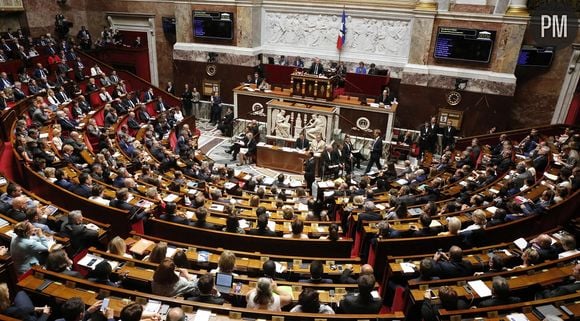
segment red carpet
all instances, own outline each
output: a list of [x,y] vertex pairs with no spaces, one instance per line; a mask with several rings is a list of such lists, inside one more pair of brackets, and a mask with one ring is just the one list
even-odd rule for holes
[[18,174],[16,167],[15,161],[13,155],[13,151],[11,143],[7,142],[8,143],[4,143],[4,148],[0,156],[0,173],[3,173],[8,179],[16,181],[20,181],[21,179]]

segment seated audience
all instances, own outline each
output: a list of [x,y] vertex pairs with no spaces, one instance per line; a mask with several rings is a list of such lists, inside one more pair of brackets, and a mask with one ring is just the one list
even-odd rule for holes
[[319,293],[315,290],[311,288],[304,288],[300,295],[298,300],[298,304],[291,309],[290,312],[310,313],[321,314],[335,314],[334,310],[329,306],[325,304],[321,304],[319,298]]
[[269,278],[262,277],[257,280],[256,288],[250,290],[246,296],[247,308],[251,309],[264,310],[275,312],[280,312],[281,308],[291,303],[292,299],[291,295],[283,291],[279,290],[275,282]]
[[382,302],[380,299],[376,299],[371,292],[373,291],[375,284],[375,277],[372,275],[361,275],[358,279],[358,294],[347,294],[340,302],[340,307],[343,312],[349,314],[378,314],[382,306]]

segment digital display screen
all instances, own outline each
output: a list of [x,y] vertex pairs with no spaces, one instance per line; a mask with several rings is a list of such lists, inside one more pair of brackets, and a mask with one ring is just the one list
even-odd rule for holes
[[524,45],[520,51],[518,58],[518,66],[541,67],[548,67],[550,66],[554,56],[554,47],[539,47],[527,45]]
[[195,37],[200,38],[225,39],[233,39],[233,14],[224,12],[216,12],[194,11],[193,14],[193,32]]
[[440,27],[436,39],[434,50],[434,57],[437,59],[442,59],[468,61],[483,63],[490,63],[491,55],[496,33],[495,31],[472,29],[454,28]]

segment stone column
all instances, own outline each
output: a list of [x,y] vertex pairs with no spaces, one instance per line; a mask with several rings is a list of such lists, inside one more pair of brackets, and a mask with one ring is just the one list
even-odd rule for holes
[[511,16],[529,16],[529,14],[527,6],[527,0],[511,0],[509,6],[507,10],[506,15]]
[[[176,30],[178,30],[176,37],[176,42],[189,43],[193,42],[192,19],[192,5],[188,3],[176,3],[175,6]],[[184,32],[178,32],[182,30]]]

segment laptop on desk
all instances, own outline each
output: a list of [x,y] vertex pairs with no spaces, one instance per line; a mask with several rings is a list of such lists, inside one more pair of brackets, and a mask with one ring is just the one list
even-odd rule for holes
[[221,293],[230,293],[233,283],[234,277],[232,276],[234,275],[217,272],[215,276],[215,286],[217,290]]

